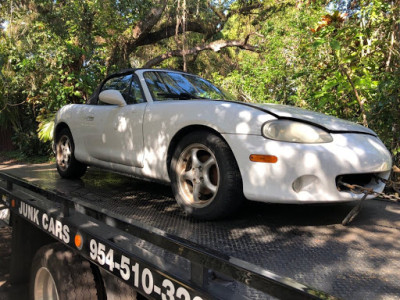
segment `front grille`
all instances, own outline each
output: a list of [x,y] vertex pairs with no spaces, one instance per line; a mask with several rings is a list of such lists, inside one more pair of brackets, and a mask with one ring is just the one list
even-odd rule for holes
[[378,180],[379,174],[380,173],[367,173],[363,174],[348,174],[340,175],[336,177],[336,185],[339,191],[347,191],[351,190],[349,188],[342,185],[339,183],[341,182],[353,185],[358,185],[364,187],[372,188],[375,186],[379,186],[381,182]]

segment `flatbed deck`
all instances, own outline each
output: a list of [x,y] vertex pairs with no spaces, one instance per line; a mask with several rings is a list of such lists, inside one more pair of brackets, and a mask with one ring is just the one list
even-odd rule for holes
[[345,227],[340,223],[355,204],[350,203],[323,205],[279,205],[248,202],[237,217],[217,222],[203,222],[184,216],[174,200],[169,186],[138,180],[89,167],[87,174],[80,180],[66,180],[59,177],[53,164],[25,166],[12,166],[0,169],[1,171],[33,183],[41,188],[59,193],[68,197],[74,197],[95,205],[103,210],[135,220],[232,257],[238,258],[340,298],[347,299],[400,299],[400,218],[400,204],[373,200],[366,201],[360,213],[351,224]]

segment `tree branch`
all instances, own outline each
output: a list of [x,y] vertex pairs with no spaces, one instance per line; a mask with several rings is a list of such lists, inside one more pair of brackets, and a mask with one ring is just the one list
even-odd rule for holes
[[245,6],[242,7],[238,9],[231,9],[228,14],[227,17],[228,18],[232,17],[231,16],[236,14],[245,15],[251,14],[253,10],[258,9],[263,7],[264,6],[260,3],[256,3],[256,4]]
[[237,9],[229,9],[227,14],[226,15],[220,10],[212,4],[212,1],[208,0],[207,2],[208,6],[215,14],[221,21],[225,23],[232,15],[239,14],[245,15],[250,13],[254,10],[263,7],[262,3],[258,3],[241,7]]
[[356,99],[359,104],[360,109],[363,120],[363,126],[368,127],[368,123],[367,118],[366,111],[364,106],[365,100],[360,97],[359,93],[346,69],[341,63],[338,64],[340,72],[346,77],[352,88],[355,95]]
[[222,22],[226,22],[228,18],[223,12],[219,10],[213,5],[212,5],[210,0],[207,1],[208,6],[214,13]]
[[[176,33],[176,22],[162,24],[157,30],[152,32],[153,28],[160,20],[162,15],[166,9],[167,0],[158,0],[154,7],[147,16],[134,27],[126,31],[120,37],[112,49],[109,58],[106,63],[108,71],[115,65],[122,67],[127,64],[129,55],[141,46],[154,44],[164,39],[174,36]],[[259,3],[243,6],[239,8],[228,10],[227,13],[219,9],[208,0],[208,5],[217,17],[207,21],[195,20],[186,23],[186,32],[196,32],[204,35],[203,43],[209,40],[223,29],[225,24],[229,18],[237,14],[244,13],[242,14],[250,13],[255,9],[261,8],[262,4]],[[177,56],[190,55],[193,49],[201,48],[205,46],[199,46],[180,54],[173,51],[164,54],[159,57],[166,56]],[[247,40],[236,45],[222,46],[227,47],[234,46],[249,50],[253,46],[247,45]],[[208,44],[208,47],[217,47],[215,42]],[[182,34],[182,28],[179,27],[178,34]],[[199,50],[213,50],[212,48]],[[167,59],[168,57],[161,60]]]
[[150,60],[144,64],[143,68],[150,68],[157,65],[163,61],[172,57],[180,57],[184,55],[193,55],[197,54],[202,51],[207,50],[212,50],[215,52],[217,52],[224,48],[229,47],[237,47],[244,50],[253,51],[257,51],[257,47],[247,44],[248,40],[248,36],[244,41],[234,40],[229,41],[225,40],[219,40],[203,45],[192,48],[185,51],[181,50],[175,50],[167,52],[154,58]]
[[152,8],[147,16],[142,20],[138,22],[131,32],[131,38],[136,39],[134,40],[140,39],[140,37],[150,32],[160,19],[166,7],[168,0],[160,0],[159,3],[155,3],[153,8]]
[[132,28],[126,31],[121,36],[118,40],[114,47],[112,48],[111,53],[106,63],[108,72],[114,64],[119,64],[126,63],[130,52],[134,49],[128,47],[144,38],[153,28],[157,24],[165,10],[168,0],[158,0],[150,11],[145,18],[141,20]]
[[[176,33],[176,22],[174,22],[169,24],[165,24],[163,27],[156,31],[149,33],[139,40],[135,41],[127,47],[129,49],[133,49],[137,47],[146,45],[153,44],[167,38],[174,36]],[[214,34],[215,28],[216,26],[213,24],[202,24],[201,21],[191,21],[186,23],[186,32],[195,32],[208,35],[209,34]],[[178,33],[181,34],[183,29],[180,27]]]

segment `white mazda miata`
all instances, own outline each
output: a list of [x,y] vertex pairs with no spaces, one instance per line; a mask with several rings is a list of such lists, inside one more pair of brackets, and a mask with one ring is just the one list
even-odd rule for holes
[[288,106],[272,104],[252,104],[230,101],[225,93],[204,79],[194,75],[177,71],[156,69],[124,70],[105,78],[87,104],[73,104],[62,107],[56,115],[54,138],[58,173],[65,178],[78,178],[85,173],[87,164],[143,178],[170,183],[177,202],[188,214],[205,219],[221,218],[237,211],[244,199],[266,202],[287,203],[315,203],[358,200],[363,196],[340,186],[339,179],[371,188],[380,193],[385,185],[375,177],[389,178],[391,168],[391,155],[373,131],[362,126],[322,114]]

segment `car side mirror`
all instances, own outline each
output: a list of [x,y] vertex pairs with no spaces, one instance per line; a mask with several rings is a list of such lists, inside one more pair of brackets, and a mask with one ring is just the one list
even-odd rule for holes
[[126,102],[123,97],[121,93],[117,90],[104,90],[106,91],[102,91],[99,95],[99,100],[103,102],[108,104],[117,105],[121,107],[126,105]]

